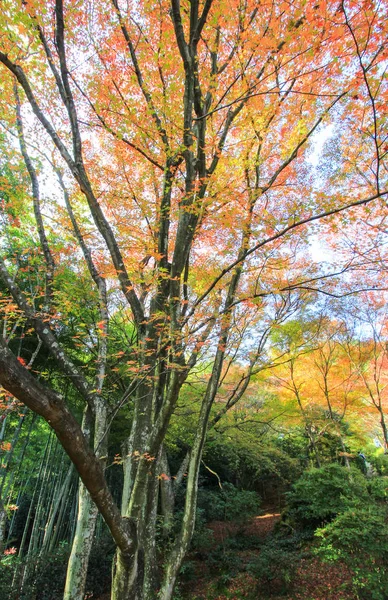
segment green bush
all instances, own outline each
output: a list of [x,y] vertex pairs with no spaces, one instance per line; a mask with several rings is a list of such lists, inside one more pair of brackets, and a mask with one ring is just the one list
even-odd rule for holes
[[293,486],[291,492],[287,493],[288,507],[288,514],[296,524],[305,527],[315,528],[323,523],[331,520],[337,515],[350,507],[368,499],[367,479],[362,475],[358,469],[353,468],[349,469],[333,462],[320,468],[313,468],[305,472],[302,476]]
[[[62,600],[66,577],[67,566],[70,549],[68,543],[61,543],[59,547],[42,558],[37,555],[31,556],[27,559],[20,559],[15,555],[4,555],[0,561],[0,598],[10,600]],[[111,573],[111,563],[114,549],[111,540],[101,540],[92,547],[89,563],[86,587],[87,591],[86,595],[90,597],[97,597],[109,589]],[[28,564],[29,576],[24,580],[23,590],[20,590],[20,584],[23,578],[23,571]],[[12,580],[15,584],[12,589]]]
[[[10,600],[62,600],[63,596],[69,552],[69,548],[67,544],[63,544],[58,548],[43,558],[43,559],[37,555],[30,555],[28,559],[20,559],[15,555],[4,556],[0,561],[0,598]],[[28,574],[26,578],[24,574],[26,567],[28,570]],[[23,590],[20,589],[23,580]]]
[[105,592],[109,591],[111,583],[112,563],[115,550],[115,546],[110,536],[107,536],[97,540],[97,538],[93,544],[89,559],[86,586],[86,594],[93,595],[89,597],[97,598]]
[[378,501],[388,501],[388,476],[382,476],[380,477],[375,477],[369,480],[368,485],[369,490],[371,497]]
[[388,475],[388,454],[379,454],[376,456],[371,458],[371,460],[372,464],[377,471],[379,475],[384,475],[382,476]]
[[191,544],[191,548],[196,551],[200,553],[206,552],[210,550],[213,544],[213,531],[209,528],[206,527],[204,523],[200,523],[199,524],[197,520],[195,530],[192,537]]
[[234,521],[240,523],[247,521],[250,517],[258,514],[260,505],[260,498],[257,493],[252,491],[240,490],[230,483],[224,483],[222,489],[216,490],[209,490],[205,488],[200,489],[198,495],[198,508],[203,511],[204,517],[207,522],[215,520],[230,521]]
[[207,556],[206,561],[211,573],[218,575],[219,583],[223,586],[227,585],[227,581],[237,576],[243,569],[243,562],[241,556],[233,550],[226,548],[221,544],[220,544],[211,551]]
[[63,592],[65,584],[68,558],[70,549],[69,544],[62,544],[56,550],[44,557],[44,559],[39,561],[31,587],[35,594],[30,597],[42,600],[61,600],[63,597]]
[[209,432],[209,438],[206,444],[204,455],[205,462],[220,475],[221,480],[239,484],[242,488],[252,490],[262,489],[263,491],[271,489],[271,493],[283,491],[284,486],[297,479],[301,473],[301,468],[299,458],[299,452],[295,452],[298,458],[291,455],[287,446],[284,450],[285,439],[274,438],[270,439],[266,436],[265,443],[259,442],[257,432],[237,431],[231,436],[214,432]]
[[0,598],[12,598],[11,592],[12,588],[12,582],[15,568],[18,562],[18,558],[11,554],[9,555],[5,555],[0,558]]
[[301,556],[297,550],[289,548],[279,543],[276,538],[263,545],[259,555],[247,565],[247,571],[258,580],[257,588],[264,591],[267,595],[288,593],[292,589],[293,578],[296,572],[296,568]]
[[317,552],[324,560],[331,561],[341,560],[347,564],[353,573],[353,583],[359,597],[366,600],[387,600],[388,596],[388,507],[371,502],[363,506],[350,508],[335,518],[330,524],[316,531],[316,535],[320,542]]
[[190,560],[185,560],[187,561],[184,561],[180,569],[179,575],[181,580],[186,582],[195,580],[197,576],[197,571],[195,562],[194,562]]

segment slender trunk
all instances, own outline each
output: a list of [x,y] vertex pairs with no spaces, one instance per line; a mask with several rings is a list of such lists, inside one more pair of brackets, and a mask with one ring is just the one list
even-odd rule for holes
[[[64,595],[64,600],[83,600],[85,593],[86,580],[90,553],[92,546],[98,512],[98,510],[82,482],[80,481],[78,495],[78,506],[77,523],[68,564],[67,571]],[[107,447],[105,433],[107,412],[103,401],[99,402],[97,400],[95,404],[94,427],[94,444],[96,456],[100,458],[106,453]],[[91,437],[93,422],[92,416],[89,409],[86,408],[82,425],[83,432],[88,439]]]
[[[153,391],[152,386],[146,381],[138,386],[131,432],[125,448],[124,467],[124,481],[121,510],[123,517],[129,519],[136,524],[136,533],[134,543],[134,558],[130,561],[126,561],[120,550],[117,550],[112,573],[112,587],[111,600],[149,600],[144,594],[145,581],[149,579],[150,573],[147,565],[147,575],[145,565],[145,555],[153,563],[152,568],[156,567],[156,555],[150,556],[154,540],[148,540],[147,536],[155,536],[154,528],[151,523],[154,518],[156,522],[157,500],[154,511],[152,504],[152,493],[149,489],[155,490],[155,483],[157,475],[157,457],[150,457],[148,453],[149,449],[149,436],[151,427]],[[155,589],[149,598],[156,597]]]
[[69,540],[71,544],[74,539],[76,530],[78,509],[78,491],[80,479],[79,481],[78,479],[74,486],[70,490],[69,496],[70,500],[69,535]]
[[39,486],[41,470],[42,470],[43,466],[44,459],[42,459],[41,464],[37,478],[34,488],[33,494],[31,499],[27,516],[24,526],[22,537],[19,550],[19,556],[21,559],[24,555],[24,551],[27,539],[27,534],[28,532],[33,510],[35,499],[36,494]]
[[76,531],[68,564],[65,589],[64,594],[64,600],[82,600],[84,595],[89,557],[92,545],[97,515],[98,511],[84,485],[80,482],[78,498],[78,513]]
[[319,469],[321,466],[321,461],[319,452],[317,446],[314,433],[311,430],[311,426],[307,424],[306,427],[306,432],[310,443],[309,446],[311,450],[312,450],[315,457],[316,465]]
[[33,493],[23,531],[23,533],[19,549],[19,558],[23,558],[25,554],[27,559],[24,565],[15,569],[12,585],[12,589],[18,593],[21,596],[23,588],[29,574],[29,557],[30,543],[26,553],[25,550],[30,523],[33,515],[33,511],[35,503],[35,499],[41,482],[41,477],[45,467],[48,450],[51,440],[51,434],[46,443],[36,480]]
[[74,469],[73,465],[71,464],[68,470],[64,480],[62,484],[58,489],[53,500],[52,510],[47,523],[44,536],[42,547],[42,552],[45,552],[49,546],[53,534],[55,522],[56,522],[60,508],[63,498],[67,497]]
[[339,438],[342,450],[343,455],[342,453],[344,459],[345,465],[349,470],[350,468],[350,464],[346,449],[343,439],[340,433],[339,434]]
[[45,465],[40,483],[40,489],[36,506],[36,510],[28,550],[28,555],[34,554],[38,549],[39,545],[40,531],[42,520],[42,512],[44,509],[44,504],[45,484],[48,477],[49,466],[51,458],[52,445],[53,441],[53,437],[50,435],[48,450],[45,459]]
[[3,492],[5,484],[7,474],[11,463],[14,452],[15,447],[18,441],[21,431],[28,409],[24,408],[23,412],[20,417],[17,427],[14,433],[13,438],[11,442],[10,448],[7,453],[6,456],[3,460],[3,466],[1,475],[2,475],[0,487],[0,496],[3,496]]
[[145,526],[143,532],[143,539],[141,544],[144,549],[144,573],[143,594],[144,600],[155,597],[156,591],[159,585],[158,561],[156,543],[156,528],[158,508],[159,487],[160,459],[154,465],[155,469],[152,473],[152,477],[149,478],[148,487],[147,499],[144,510],[144,516]]
[[2,555],[5,548],[5,543],[7,519],[7,514],[3,503],[0,497],[0,555]]
[[[20,506],[23,497],[27,486],[30,480],[30,476],[28,476],[25,482],[22,478],[20,489],[17,496],[16,501],[16,506]],[[12,538],[14,527],[16,520],[18,511],[16,509],[13,513],[9,527],[8,532],[6,543],[7,546],[12,539]]]
[[[159,596],[160,600],[171,600],[179,571],[183,560],[190,544],[195,525],[195,520],[198,486],[198,478],[203,449],[207,432],[211,407],[216,396],[224,359],[224,350],[229,322],[226,321],[220,335],[219,345],[213,367],[212,372],[201,407],[196,433],[190,455],[188,469],[185,506],[181,528],[171,552],[166,561],[163,580]],[[228,295],[231,296],[232,285]]]
[[[60,539],[64,539],[64,534],[67,528],[63,526],[64,519],[69,502],[69,500],[71,505],[72,500],[76,501],[77,488],[76,485],[70,485],[67,491],[63,496],[61,500],[58,516],[53,533],[49,541],[49,547],[48,552],[52,552],[57,546]],[[68,539],[72,540],[74,536],[72,534]],[[74,515],[74,521],[76,520]]]
[[384,414],[382,407],[380,405],[379,409],[380,419],[380,423],[383,434],[384,448],[385,453],[387,453],[388,451],[388,432]]
[[[12,501],[13,491],[16,484],[20,490],[21,486],[22,487],[18,478],[21,469],[23,464],[23,460],[30,440],[31,434],[35,424],[38,417],[37,413],[32,413],[32,417],[29,429],[26,437],[20,454],[18,457],[18,467],[14,470],[13,475],[13,480],[9,480],[7,485],[4,489],[4,497],[8,496],[8,501]],[[18,502],[15,503],[18,505]]]
[[167,537],[169,534],[172,528],[174,516],[174,510],[175,498],[173,485],[169,467],[167,455],[163,448],[160,464],[160,503],[161,513],[163,520],[163,537]]

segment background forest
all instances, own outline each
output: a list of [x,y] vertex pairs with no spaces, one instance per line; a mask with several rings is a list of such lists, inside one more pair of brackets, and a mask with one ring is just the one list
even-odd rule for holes
[[19,600],[157,600],[248,598],[388,600],[388,453],[387,172],[388,140],[387,126],[388,6],[379,0],[272,0],[96,0],[73,2],[58,0],[3,0],[0,6],[0,321],[0,598]]

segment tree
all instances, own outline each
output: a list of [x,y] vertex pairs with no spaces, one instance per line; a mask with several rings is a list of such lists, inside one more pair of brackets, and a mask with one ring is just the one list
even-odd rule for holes
[[[240,398],[262,356],[268,331],[292,312],[301,295],[330,283],[330,277],[303,253],[309,238],[309,224],[347,211],[352,219],[363,219],[365,205],[379,206],[386,195],[384,127],[386,91],[383,69],[387,51],[384,45],[385,9],[376,3],[286,2],[268,3],[211,1],[140,3],[99,0],[90,5],[37,0],[16,5],[6,0],[1,6],[2,123],[10,138],[16,134],[30,179],[36,231],[42,268],[37,282],[24,289],[17,256],[6,255],[0,267],[2,281],[19,314],[46,347],[85,404],[85,418],[94,420],[94,445],[76,419],[61,394],[22,366],[3,338],[0,351],[0,381],[4,388],[47,420],[70,457],[117,544],[112,599],[154,599],[169,600],[194,528],[198,473],[212,405],[233,361],[241,362],[245,371],[234,393]],[[156,521],[164,439],[183,386],[205,356],[209,372],[189,456],[184,466],[187,471],[185,507],[181,527],[164,562],[162,577],[157,570]],[[115,414],[129,402],[132,422],[123,450],[124,487],[121,512],[107,487],[103,466],[107,406]],[[337,169],[329,175],[326,188],[318,189],[307,157],[317,131],[329,122],[338,125]],[[110,323],[119,313],[125,318],[130,312],[135,333],[131,359],[124,359],[126,347],[116,355],[116,372],[108,373]],[[91,285],[99,317],[84,338],[82,300],[74,294],[69,302],[64,291],[63,267]],[[88,360],[60,342],[60,331],[75,320]],[[119,378],[126,383],[117,404],[108,404]],[[42,199],[39,185],[48,176],[51,188]],[[54,245],[53,229],[62,233],[63,245]],[[10,141],[8,151],[11,160],[17,146]],[[333,272],[343,272],[347,266],[339,264]],[[360,170],[372,173],[365,181]]]
[[[387,318],[385,303],[383,298],[379,302],[374,298],[365,298],[362,310],[358,310],[354,317],[354,324],[347,337],[344,341],[344,347],[354,368],[358,375],[359,381],[359,388],[358,392],[364,404],[371,407],[373,411],[377,411],[385,453],[388,448],[388,433],[386,421],[387,402],[386,395],[387,382],[386,377],[387,353],[387,340],[386,336]],[[352,334],[357,327],[365,332],[361,339],[357,339]]]
[[[278,363],[274,362],[268,374],[267,382],[274,388],[277,398],[277,404],[282,406],[292,419],[301,422],[305,432],[307,444],[307,454],[319,468],[323,458],[332,460],[338,455],[342,457],[346,466],[350,466],[348,453],[345,445],[344,436],[357,434],[359,445],[362,432],[366,430],[364,415],[365,409],[360,397],[360,384],[358,371],[343,342],[346,338],[350,346],[358,343],[357,334],[354,330],[349,338],[349,323],[339,320],[340,311],[338,306],[331,306],[331,314],[319,313],[315,304],[312,315],[308,313],[286,323],[272,334],[273,346],[271,350]],[[342,307],[344,319],[349,319],[349,314],[345,314]],[[324,446],[331,441],[329,448]]]

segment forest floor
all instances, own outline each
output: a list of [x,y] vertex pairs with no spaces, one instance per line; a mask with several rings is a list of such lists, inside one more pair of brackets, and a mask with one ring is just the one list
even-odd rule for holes
[[[182,582],[175,598],[182,600],[357,600],[357,596],[350,589],[351,576],[345,565],[324,563],[315,557],[302,558],[297,565],[293,580],[292,591],[286,594],[276,595],[276,591],[272,592],[261,590],[256,579],[244,570],[235,576],[229,578],[225,584],[220,586],[219,575],[216,575],[206,556],[207,551],[194,553],[187,557],[195,574],[188,581]],[[208,526],[212,533],[212,547],[220,549],[223,545],[227,546],[230,539],[237,536],[255,537],[264,540],[272,533],[276,523],[280,521],[280,513],[268,506],[263,514],[252,518],[243,528],[238,524],[233,522],[217,521],[211,522]],[[234,550],[235,559],[246,564],[250,561],[255,554],[259,555],[260,549],[250,550]],[[97,600],[110,600],[110,594],[104,594]],[[223,590],[217,591],[221,586]]]
[[[217,583],[215,586],[214,573],[207,563],[206,556],[199,558],[192,558],[195,565],[196,577],[181,588],[182,597],[186,600],[238,600],[243,599],[256,600],[357,600],[354,592],[350,591],[351,576],[345,565],[324,563],[315,557],[302,558],[297,565],[291,592],[279,595],[260,590],[257,580],[247,572],[243,572],[234,577],[230,578],[221,591],[217,593]],[[237,524],[218,521],[212,522],[207,526],[212,530],[214,544],[222,545],[229,538],[234,535],[253,536],[265,540],[272,532],[276,524],[280,519],[280,513],[268,507],[264,514],[252,518],[246,526],[241,530]],[[235,557],[244,563],[248,563],[252,558],[253,553],[259,554],[260,550],[235,550]]]

